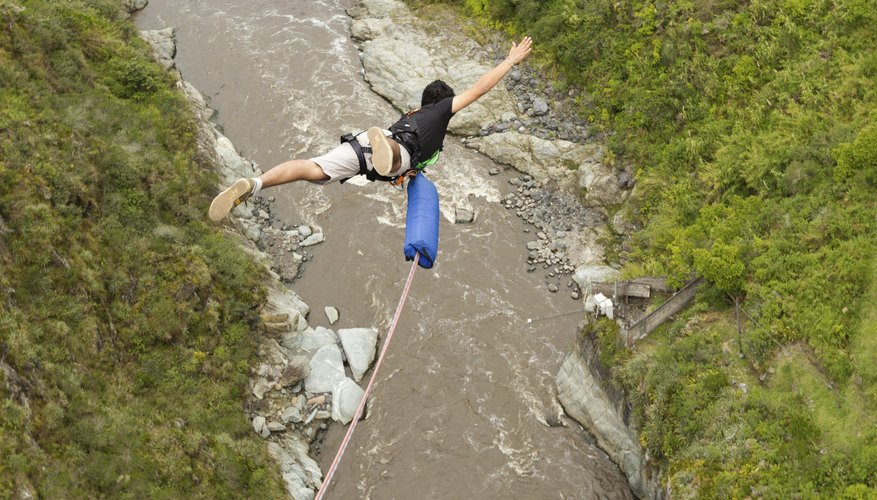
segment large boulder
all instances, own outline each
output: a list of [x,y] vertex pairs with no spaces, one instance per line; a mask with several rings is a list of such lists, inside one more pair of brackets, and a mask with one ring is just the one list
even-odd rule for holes
[[316,329],[309,329],[302,333],[300,345],[301,349],[309,353],[315,353],[321,348],[328,345],[336,345],[338,342],[338,337],[335,332],[327,328],[318,326]]
[[[298,315],[302,318],[306,318],[310,310],[309,306],[294,292],[279,284],[273,286],[269,286],[268,291],[267,303],[263,310],[263,314],[271,315],[272,314],[281,315],[286,314],[290,315],[289,320],[294,329],[298,324]],[[294,315],[295,311],[299,314]]]
[[333,388],[332,393],[332,418],[346,425],[353,419],[364,394],[364,390],[357,385],[354,381],[349,378],[345,378],[337,383]]
[[305,388],[308,392],[315,393],[331,392],[337,383],[346,378],[340,349],[334,344],[324,346],[318,350],[310,360],[310,371],[305,380]]
[[467,145],[474,148],[498,162],[510,165],[516,169],[538,180],[554,180],[561,188],[573,191],[578,183],[577,174],[582,165],[599,165],[604,153],[599,146],[591,144],[584,145],[562,140],[548,140],[516,132],[503,132],[468,140]]
[[170,70],[175,67],[174,57],[176,53],[175,36],[174,28],[166,28],[159,30],[147,30],[140,33],[142,38],[147,41],[153,49],[155,57],[162,66]]
[[378,331],[372,328],[354,328],[350,329],[341,329],[337,332],[339,337],[355,380],[360,381],[363,375],[368,369],[374,359],[376,348]]
[[610,283],[616,280],[620,280],[621,274],[618,270],[608,266],[580,266],[576,268],[573,279],[581,290],[587,290],[589,285],[594,282],[606,283]]
[[[481,60],[486,51],[469,38],[450,30],[441,33],[441,43],[434,43],[425,48],[422,40],[434,38],[424,34],[422,22],[414,17],[406,5],[398,0],[365,0],[347,12],[354,18],[350,31],[356,39],[361,40],[361,56],[366,79],[377,93],[383,96],[399,109],[405,111],[419,108],[423,88],[432,81],[438,79],[444,80],[459,93],[475,83],[477,79],[493,67],[493,62]],[[501,122],[503,114],[515,114],[516,106],[514,96],[502,86],[497,86],[489,93],[456,115],[449,129],[456,134],[475,135],[483,129]]]

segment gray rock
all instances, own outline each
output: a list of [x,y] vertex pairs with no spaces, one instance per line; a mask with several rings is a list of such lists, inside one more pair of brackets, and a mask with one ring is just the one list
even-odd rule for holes
[[285,431],[287,430],[286,426],[281,423],[273,421],[267,423],[266,428],[271,432],[280,432]]
[[533,114],[536,116],[542,116],[548,113],[549,109],[548,103],[544,99],[540,98],[536,98],[533,102]]
[[588,290],[588,285],[592,282],[611,282],[620,278],[621,272],[608,266],[578,266],[572,278],[581,290]]
[[309,306],[294,292],[278,283],[269,287],[267,302],[262,314],[279,315],[288,314],[288,320],[299,332],[304,328],[298,328],[309,313]]
[[560,188],[572,192],[577,192],[578,179],[575,172],[578,166],[587,162],[593,163],[602,159],[602,147],[592,144],[583,145],[561,140],[547,140],[524,134],[526,127],[522,126],[520,132],[504,132],[470,139],[467,144],[500,163],[510,165],[520,171],[531,175],[537,180],[555,180]]
[[258,434],[262,434],[266,424],[266,420],[264,416],[258,415],[253,419],[252,424],[254,431]]
[[626,170],[619,173],[617,180],[618,182],[618,187],[622,189],[628,189],[634,187],[634,180]]
[[330,324],[330,325],[334,325],[338,321],[340,316],[338,309],[332,306],[326,306],[325,309],[325,313]]
[[372,19],[362,19],[361,21],[352,23],[351,28],[351,37],[355,39],[355,40],[364,41],[372,40],[381,36],[391,27],[392,23],[390,19],[386,18]]
[[621,203],[627,197],[627,192],[620,189],[618,181],[612,170],[597,162],[583,162],[579,167],[577,172],[578,182],[578,187],[584,192],[583,201],[586,206],[608,206]]
[[332,408],[331,417],[345,425],[351,421],[355,415],[358,407],[364,395],[364,391],[352,379],[346,378],[336,384],[332,392]]
[[376,348],[378,331],[372,328],[355,328],[351,329],[339,329],[338,334],[354,378],[358,382],[371,365],[374,359]]
[[202,94],[190,83],[186,81],[182,81],[183,88],[190,102],[195,109],[197,114],[199,115],[202,121],[207,122],[214,116],[215,111],[208,106]]
[[318,233],[315,233],[308,237],[300,243],[300,246],[305,247],[310,246],[321,243],[326,240],[322,232]]
[[124,0],[124,7],[128,13],[132,13],[141,10],[147,6],[147,0]]
[[280,470],[290,497],[299,500],[312,500],[314,496],[314,490],[318,489],[321,483],[322,474],[317,464],[308,454],[308,445],[291,436],[283,438],[279,443],[269,442],[267,446],[268,452],[280,466]]
[[290,358],[288,363],[284,368],[279,378],[279,382],[283,388],[295,385],[306,377],[310,371],[309,358],[303,355],[295,355]]
[[303,239],[307,238],[313,234],[313,230],[307,225],[300,225],[297,229],[298,233],[302,239]]
[[626,210],[620,210],[614,214],[611,220],[611,229],[617,234],[630,234],[635,231],[634,226],[630,219]]
[[462,224],[470,223],[474,221],[474,210],[466,208],[457,207],[455,210],[455,223]]
[[232,211],[238,218],[245,220],[250,220],[254,218],[254,213],[253,209],[246,205],[245,203],[234,208]]
[[302,422],[302,418],[301,409],[295,406],[290,406],[285,408],[281,414],[281,418],[282,422],[287,423],[298,423]]
[[557,285],[553,283],[549,283],[547,289],[552,293],[554,293],[558,291],[558,289]]
[[336,345],[338,342],[338,338],[334,331],[324,327],[319,326],[315,329],[309,329],[303,332],[301,338],[300,348],[309,353],[314,353],[326,345]]
[[[441,50],[427,50],[422,41],[431,37],[419,28],[419,24],[405,4],[397,0],[366,0],[353,10],[358,15],[351,23],[351,34],[365,41],[361,44],[361,58],[366,79],[375,91],[387,99],[399,109],[408,110],[419,107],[421,94],[425,85],[437,78],[444,80],[454,88],[468,88],[482,75],[494,67],[493,61],[479,59],[472,54],[483,54],[484,50],[460,31],[448,30],[442,32]],[[452,132],[465,135],[474,135],[498,122],[503,113],[514,112],[515,98],[503,86],[499,86],[456,115],[450,126]]]
[[531,251],[535,251],[541,248],[542,245],[540,241],[536,240],[534,240],[527,242],[526,247],[526,248]]
[[316,352],[310,362],[310,371],[305,380],[305,387],[307,391],[313,393],[328,392],[332,391],[335,385],[346,377],[340,350],[336,344],[330,344],[322,347]]
[[175,35],[173,27],[159,30],[149,30],[140,32],[141,37],[149,43],[153,50],[156,58],[161,65],[167,69],[175,68],[174,56],[176,52]]
[[261,227],[255,224],[246,224],[245,236],[250,240],[254,242],[258,243],[261,237],[262,231]]
[[281,345],[285,348],[291,351],[297,351],[301,349],[301,344],[303,333],[301,332],[287,332],[282,334],[281,341]]
[[256,380],[253,386],[252,392],[255,397],[260,400],[263,399],[265,393],[271,389],[272,384],[268,382],[265,378],[260,378]]
[[214,146],[214,151],[219,157],[224,168],[223,172],[226,178],[226,182],[230,184],[241,177],[250,177],[253,172],[252,163],[242,157],[228,138],[220,135],[216,139]]

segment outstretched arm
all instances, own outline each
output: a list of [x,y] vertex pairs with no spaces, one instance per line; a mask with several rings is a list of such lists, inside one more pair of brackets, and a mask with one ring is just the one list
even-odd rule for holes
[[519,63],[525,59],[530,53],[532,48],[532,40],[528,35],[518,44],[513,43],[507,58],[485,74],[472,86],[461,94],[454,97],[452,104],[452,112],[456,113],[478,99],[494,87],[511,69],[514,65]]

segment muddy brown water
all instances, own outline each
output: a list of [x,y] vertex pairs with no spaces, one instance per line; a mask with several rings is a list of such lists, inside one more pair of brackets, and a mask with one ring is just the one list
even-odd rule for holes
[[[430,170],[442,200],[439,259],[434,269],[417,271],[406,307],[372,395],[369,417],[358,426],[326,498],[632,498],[623,475],[572,420],[564,418],[565,426],[546,425],[561,412],[555,398],[554,376],[575,335],[576,314],[528,324],[526,319],[569,311],[581,305],[570,298],[564,279],[559,293],[548,293],[544,273],[525,273],[525,242],[535,237],[518,218],[495,203],[508,189],[513,170],[491,177],[486,171],[498,165],[449,137],[439,166]],[[364,83],[357,48],[348,37],[349,19],[344,12],[353,0],[153,0],[135,18],[140,29],[176,28],[178,70],[208,98],[225,133],[241,152],[266,169],[286,159],[316,155],[335,145],[341,132],[362,130],[373,124],[389,125],[399,113]],[[322,309],[329,305],[339,308],[342,319],[331,328],[373,326],[385,334],[410,266],[403,258],[405,195],[381,184],[351,185],[322,187],[305,184],[283,186],[263,192],[276,198],[271,210],[289,224],[306,223],[323,227],[327,241],[309,249],[309,259],[293,287],[312,308],[308,323],[330,327]],[[346,429],[336,424],[327,431],[317,460],[326,472]],[[478,216],[472,225],[450,224],[455,205],[473,205]]]

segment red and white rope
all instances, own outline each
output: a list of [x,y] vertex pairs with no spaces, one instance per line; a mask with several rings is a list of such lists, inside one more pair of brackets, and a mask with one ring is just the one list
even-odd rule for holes
[[315,500],[321,500],[330,485],[333,476],[340,462],[345,450],[360,419],[365,408],[366,403],[391,340],[409,292],[413,279],[414,274],[419,260],[419,253],[416,253],[410,272],[387,335],[379,356],[373,370],[371,377],[351,423],[335,457],[324,479],[320,488],[315,497]]

